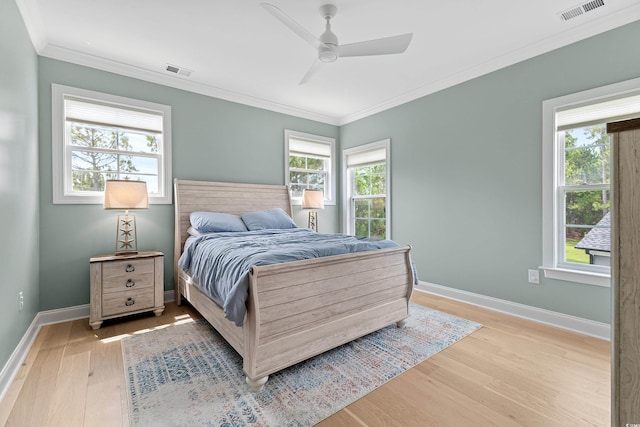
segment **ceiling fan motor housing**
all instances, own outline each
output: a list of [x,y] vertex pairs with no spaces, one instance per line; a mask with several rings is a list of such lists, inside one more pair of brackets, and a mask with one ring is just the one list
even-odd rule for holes
[[325,32],[319,36],[319,40],[322,44],[318,49],[318,58],[323,62],[327,63],[336,61],[339,57],[338,50],[338,40],[336,35],[331,30],[330,20],[335,14],[337,10],[336,5],[328,4],[320,7],[320,13],[326,20],[326,25]]
[[338,58],[338,47],[334,44],[327,44],[325,43],[319,47],[318,52],[318,58],[323,62],[327,63],[336,61]]

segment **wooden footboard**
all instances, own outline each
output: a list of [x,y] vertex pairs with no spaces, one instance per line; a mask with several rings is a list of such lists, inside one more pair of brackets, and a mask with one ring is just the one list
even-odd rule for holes
[[250,287],[247,316],[245,323],[244,369],[249,381],[255,381],[277,371],[396,322],[400,322],[408,316],[408,307],[413,287],[413,276],[408,247],[379,250],[265,266],[253,267],[250,276]]

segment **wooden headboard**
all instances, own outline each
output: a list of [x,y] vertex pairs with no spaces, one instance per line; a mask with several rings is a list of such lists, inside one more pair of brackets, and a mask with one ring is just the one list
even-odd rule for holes
[[271,185],[216,182],[182,180],[174,179],[175,202],[175,230],[174,257],[175,281],[174,286],[178,286],[177,281],[177,263],[188,235],[187,230],[190,225],[190,213],[196,211],[218,212],[239,215],[247,212],[280,207],[291,216],[292,212],[290,194],[287,185]]

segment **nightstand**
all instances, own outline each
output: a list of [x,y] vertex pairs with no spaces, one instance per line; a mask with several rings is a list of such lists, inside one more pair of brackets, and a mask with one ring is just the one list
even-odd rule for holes
[[90,311],[89,324],[94,329],[98,329],[104,320],[153,310],[156,316],[160,316],[164,310],[164,253],[156,251],[146,251],[128,255],[103,255],[90,258]]

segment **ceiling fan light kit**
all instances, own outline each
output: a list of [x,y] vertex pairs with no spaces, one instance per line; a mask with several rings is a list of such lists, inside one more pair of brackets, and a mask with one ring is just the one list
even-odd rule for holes
[[336,35],[332,32],[330,20],[337,14],[337,7],[332,4],[323,5],[319,9],[321,15],[326,21],[325,31],[317,38],[276,6],[269,3],[261,3],[262,7],[298,35],[314,47],[317,51],[317,58],[299,83],[304,84],[323,64],[333,62],[342,57],[382,55],[403,53],[408,47],[412,38],[412,33],[353,43],[340,46]]

